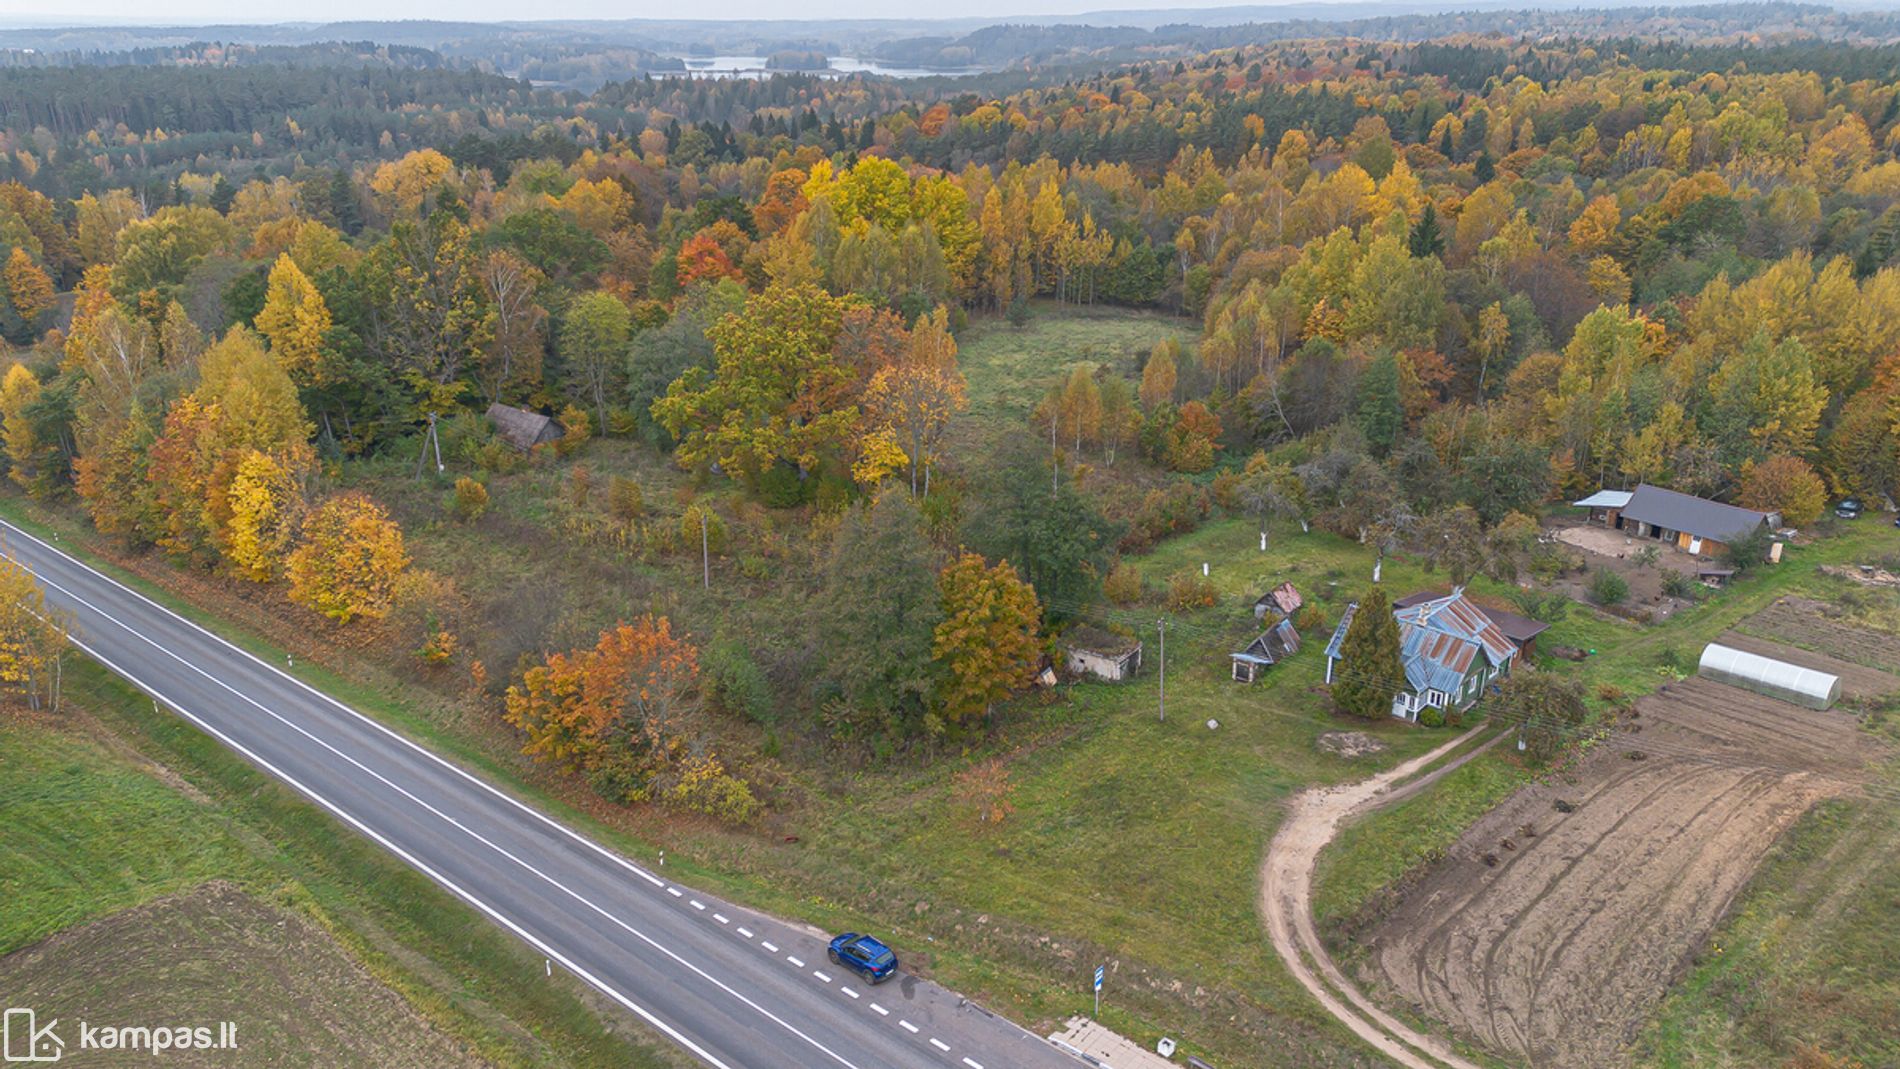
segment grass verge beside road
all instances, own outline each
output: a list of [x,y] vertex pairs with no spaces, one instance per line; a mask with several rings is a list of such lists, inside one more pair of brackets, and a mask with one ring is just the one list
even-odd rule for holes
[[398,992],[422,1016],[487,1062],[507,1066],[671,1067],[683,1065],[673,1051],[629,1026],[604,1030],[592,994],[568,977],[547,978],[538,957],[368,841],[340,831],[328,816],[92,663],[75,658],[68,670],[64,713],[0,717],[0,795],[9,818],[0,895],[9,905],[0,936],[0,953],[14,951],[71,926],[217,880],[228,881],[257,898],[290,907],[328,933],[375,978]]

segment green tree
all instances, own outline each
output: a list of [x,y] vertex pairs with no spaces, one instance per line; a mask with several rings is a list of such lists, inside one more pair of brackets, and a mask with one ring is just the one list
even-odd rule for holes
[[597,426],[604,432],[608,426],[606,415],[606,399],[625,363],[627,342],[631,332],[631,316],[626,304],[612,294],[596,291],[576,297],[569,306],[560,333],[562,354],[569,368],[594,402]]
[[1516,725],[1526,756],[1534,763],[1543,764],[1558,756],[1577,735],[1589,715],[1580,686],[1574,681],[1550,672],[1515,672],[1502,683],[1495,715],[1506,724]]
[[681,464],[716,463],[730,475],[756,479],[781,462],[814,469],[823,457],[851,438],[859,413],[850,398],[854,375],[831,354],[841,323],[843,303],[811,285],[772,287],[748,301],[743,315],[727,315],[707,331],[716,352],[714,370],[689,369],[653,406],[654,418],[678,439]]
[[1065,482],[1051,491],[1048,467],[1026,450],[1004,461],[984,497],[988,507],[973,511],[968,533],[970,543],[990,557],[1010,559],[1040,595],[1053,618],[1067,618],[1084,609],[1097,594],[1121,528],[1104,518],[1089,500]]
[[1484,566],[1487,549],[1481,522],[1476,511],[1468,505],[1461,504],[1421,518],[1417,522],[1413,534],[1428,572],[1440,567],[1445,568],[1454,585],[1462,586]]
[[1368,443],[1381,455],[1388,453],[1403,430],[1404,416],[1401,395],[1400,372],[1396,356],[1390,350],[1375,358],[1362,376],[1359,385],[1358,424]]
[[1345,712],[1366,719],[1375,719],[1390,715],[1394,698],[1408,687],[1400,657],[1400,640],[1396,619],[1382,587],[1374,585],[1358,603],[1341,647],[1341,661],[1337,667],[1332,692],[1335,703]]
[[907,493],[887,490],[872,501],[858,505],[842,520],[824,564],[822,587],[816,602],[815,626],[826,674],[849,711],[841,727],[897,741],[923,729],[924,700],[930,694],[933,635],[943,616],[934,550],[924,535],[920,513]]
[[1444,249],[1444,240],[1434,204],[1428,200],[1417,223],[1411,229],[1408,239],[1408,250],[1412,256],[1417,258],[1442,256]]

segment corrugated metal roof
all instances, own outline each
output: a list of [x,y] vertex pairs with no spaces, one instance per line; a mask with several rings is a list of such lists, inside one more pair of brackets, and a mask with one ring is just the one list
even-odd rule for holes
[[1591,495],[1572,503],[1574,507],[1620,509],[1628,505],[1633,495],[1631,491],[1601,490]]
[[1714,501],[1642,483],[1633,493],[1623,512],[1626,518],[1716,541],[1730,541],[1769,520],[1770,514]]
[[1257,664],[1272,665],[1297,651],[1300,645],[1300,638],[1291,620],[1283,619],[1257,637],[1242,651],[1231,655],[1232,659]]
[[1291,616],[1303,606],[1303,598],[1291,582],[1285,582],[1258,598],[1255,604],[1256,609],[1270,608],[1284,615]]
[[1346,608],[1324,652],[1329,659],[1338,659],[1345,636],[1350,627],[1353,618],[1358,608],[1358,602],[1352,602]]

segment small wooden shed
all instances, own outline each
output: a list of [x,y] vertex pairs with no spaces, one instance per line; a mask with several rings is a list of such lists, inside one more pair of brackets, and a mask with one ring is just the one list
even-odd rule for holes
[[1302,596],[1291,582],[1284,582],[1263,595],[1254,603],[1254,613],[1256,620],[1263,622],[1275,617],[1292,617],[1304,604]]
[[1254,640],[1244,649],[1230,655],[1232,663],[1232,678],[1237,682],[1252,684],[1267,669],[1296,652],[1300,645],[1300,637],[1291,619],[1283,617]]
[[496,402],[490,405],[486,413],[498,436],[522,452],[528,452],[537,446],[555,441],[563,436],[565,430],[552,417]]

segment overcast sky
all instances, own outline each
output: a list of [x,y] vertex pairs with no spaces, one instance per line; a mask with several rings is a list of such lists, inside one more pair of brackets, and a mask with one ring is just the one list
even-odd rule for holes
[[0,0],[0,24],[69,25],[104,21],[164,25],[184,25],[208,22],[321,22],[361,19],[517,20],[521,19],[728,18],[810,19],[876,17],[917,18],[1065,14],[1112,9],[1157,9],[1232,6],[1217,0],[965,0],[939,5],[894,3],[889,0],[806,0],[792,5],[780,0],[704,0],[698,4],[653,0],[556,0],[546,5],[509,0],[326,0],[314,4],[289,0],[169,0],[161,5],[144,0]]

